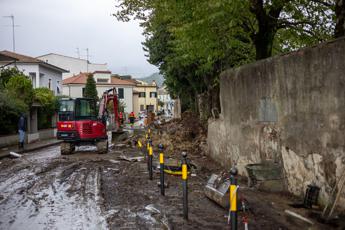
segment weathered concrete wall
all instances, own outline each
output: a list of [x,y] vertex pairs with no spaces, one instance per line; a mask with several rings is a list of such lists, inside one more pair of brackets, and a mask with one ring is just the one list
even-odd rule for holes
[[[241,174],[245,174],[245,165],[249,163],[258,163],[266,161],[272,161],[277,162],[284,166],[284,171],[289,191],[297,195],[303,195],[308,184],[315,184],[321,187],[320,201],[325,202],[329,195],[331,190],[340,177],[344,169],[345,149],[345,38],[301,50],[289,54],[268,59],[234,69],[227,70],[221,74],[220,87],[221,108],[222,112],[218,120],[209,120],[208,137],[208,143],[211,156],[228,168],[233,161],[237,162]],[[345,207],[345,198],[340,202]]]

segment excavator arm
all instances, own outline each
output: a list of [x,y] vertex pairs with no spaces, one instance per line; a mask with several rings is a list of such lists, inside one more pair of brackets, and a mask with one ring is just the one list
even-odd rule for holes
[[99,105],[99,109],[98,116],[101,118],[107,117],[109,115],[109,111],[107,110],[107,106],[109,103],[113,103],[113,111],[114,117],[111,121],[112,124],[114,124],[113,127],[114,127],[112,131],[116,131],[119,129],[120,125],[119,121],[118,108],[118,98],[116,90],[116,88],[115,87],[104,91]]

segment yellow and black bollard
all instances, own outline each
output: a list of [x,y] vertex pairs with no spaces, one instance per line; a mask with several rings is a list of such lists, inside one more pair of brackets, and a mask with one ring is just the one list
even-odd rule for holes
[[149,153],[150,145],[150,141],[147,137],[146,142],[146,155],[147,165],[147,169],[150,170],[149,161]]
[[164,175],[165,177],[164,172],[164,157],[163,150],[164,146],[161,144],[159,144],[159,148],[160,152],[159,156],[160,168],[160,183],[161,195],[165,196],[165,185],[164,178],[165,180]]
[[238,225],[237,206],[237,189],[238,191],[237,181],[236,177],[238,172],[236,168],[237,167],[232,167],[230,171],[230,213],[231,230],[237,230]]
[[149,179],[152,180],[153,176],[153,172],[152,165],[153,167],[152,163],[153,165],[152,159],[153,161],[153,150],[151,145],[150,144],[149,151],[149,160],[148,158],[149,162]]
[[185,220],[188,220],[188,188],[187,177],[188,173],[187,166],[187,154],[186,152],[182,152],[183,159],[182,160],[182,177],[183,195],[183,216]]

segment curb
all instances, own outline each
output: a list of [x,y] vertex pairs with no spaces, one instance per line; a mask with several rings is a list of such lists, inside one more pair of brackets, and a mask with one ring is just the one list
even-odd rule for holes
[[[30,148],[21,150],[15,150],[13,151],[20,154],[34,151],[40,149],[51,146],[57,145],[61,143],[62,142],[64,141],[61,140],[60,140],[50,143],[45,144]],[[10,155],[10,151],[6,154],[4,154],[0,155],[0,159],[7,157],[11,156]]]

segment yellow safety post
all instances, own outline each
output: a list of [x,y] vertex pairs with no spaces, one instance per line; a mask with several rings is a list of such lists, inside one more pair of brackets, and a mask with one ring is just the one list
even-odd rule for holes
[[148,172],[150,169],[149,156],[150,142],[148,138],[146,141],[146,154],[147,166]]
[[138,142],[138,147],[141,149],[143,145],[142,144],[140,140],[138,140],[137,144]]
[[182,152],[183,159],[182,160],[182,178],[183,196],[183,215],[184,219],[188,220],[188,190],[187,177],[188,173],[187,166],[187,154],[186,152]]
[[237,206],[237,189],[238,189],[236,176],[238,171],[237,170],[235,167],[232,167],[230,171],[230,211],[231,230],[237,230],[238,225]]
[[153,152],[152,146],[150,146],[149,149],[149,179],[152,180],[153,176],[152,164]]
[[160,152],[159,156],[160,168],[160,183],[161,195],[165,196],[165,192],[164,175],[164,157],[163,150],[164,146],[161,144],[159,144],[159,148]]

